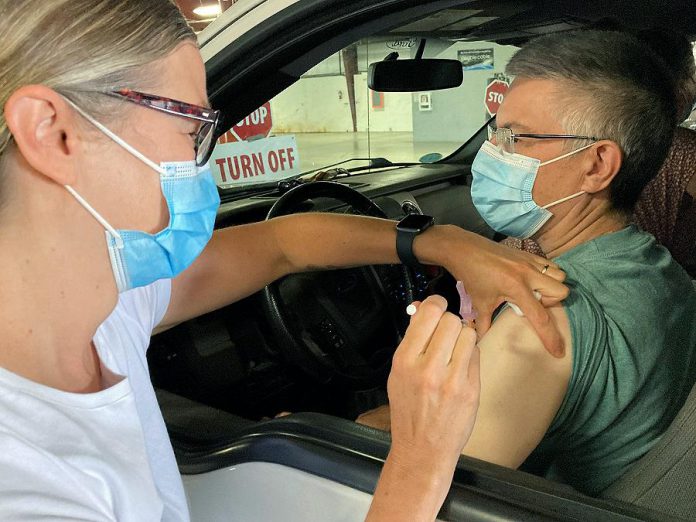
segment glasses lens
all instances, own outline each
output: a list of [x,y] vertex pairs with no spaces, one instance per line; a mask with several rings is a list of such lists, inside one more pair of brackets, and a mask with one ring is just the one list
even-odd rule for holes
[[198,136],[196,146],[196,161],[198,166],[203,166],[210,158],[214,149],[215,144],[214,135],[215,125],[211,123],[204,123],[201,127]]
[[496,138],[499,149],[502,151],[510,154],[514,153],[514,142],[512,130],[508,128],[498,128],[496,132]]

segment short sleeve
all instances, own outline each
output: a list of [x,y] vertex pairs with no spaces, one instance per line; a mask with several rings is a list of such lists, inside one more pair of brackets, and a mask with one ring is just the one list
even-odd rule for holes
[[123,310],[133,317],[137,317],[150,332],[161,323],[169,306],[171,295],[171,279],[161,279],[147,286],[133,289],[121,294],[118,307]]
[[567,299],[563,303],[564,309],[567,315],[571,333],[573,357],[572,370],[566,395],[549,430],[549,435],[561,431],[571,432],[581,431],[587,419],[578,418],[580,403],[589,400],[588,391],[595,385],[598,378],[602,381],[602,376],[597,374],[606,357],[607,330],[606,319],[603,314],[601,307],[587,290],[575,281],[569,281],[570,293]]
[[543,439],[521,468],[525,471],[546,476],[551,479],[563,482],[568,480],[551,465],[563,454],[579,454],[583,453],[582,446],[586,441],[587,434],[592,432],[593,417],[598,408],[603,408],[601,397],[594,396],[590,391],[598,378],[598,370],[602,363],[605,355],[603,346],[606,341],[606,321],[601,312],[601,308],[587,291],[575,280],[565,280],[570,290],[569,296],[562,303],[569,322],[572,346],[572,369],[565,396]]
[[153,313],[153,318],[152,327],[153,329],[161,323],[166,313],[170,303],[171,297],[171,279],[162,279],[146,287],[150,293],[150,297]]

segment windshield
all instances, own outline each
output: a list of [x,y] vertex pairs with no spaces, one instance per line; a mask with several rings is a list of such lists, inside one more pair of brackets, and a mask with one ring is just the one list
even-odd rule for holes
[[510,81],[503,73],[507,63],[517,48],[488,42],[466,42],[426,35],[425,58],[443,58],[460,60],[464,73],[463,85],[456,88],[435,91],[396,93],[371,91],[367,85],[367,71],[370,64],[396,52],[401,59],[414,57],[422,36],[410,37],[408,26],[385,35],[363,39],[330,56],[304,74],[297,82],[279,94],[236,125],[222,137],[211,160],[211,167],[220,186],[226,188],[273,182],[334,166],[368,172],[371,158],[375,169],[389,166],[380,157],[394,164],[432,163],[450,155],[472,136],[497,110]]

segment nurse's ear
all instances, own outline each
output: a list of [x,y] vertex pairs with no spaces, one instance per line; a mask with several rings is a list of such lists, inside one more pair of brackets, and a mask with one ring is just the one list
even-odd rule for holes
[[76,157],[79,150],[81,132],[77,120],[79,116],[60,95],[53,90],[43,85],[27,85],[16,90],[7,101],[4,108],[5,119],[16,146],[26,162],[36,171],[62,185],[69,185],[75,183],[76,173]]
[[609,187],[611,183],[620,170],[622,164],[623,156],[621,149],[615,142],[608,140],[601,140],[591,147],[583,157],[583,161],[582,165],[584,177],[581,190],[591,194],[599,192]]

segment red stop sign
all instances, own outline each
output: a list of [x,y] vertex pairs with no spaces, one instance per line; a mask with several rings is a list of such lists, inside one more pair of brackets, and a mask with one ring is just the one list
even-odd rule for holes
[[487,87],[485,93],[484,104],[489,115],[492,116],[496,114],[500,106],[509,87],[508,83],[502,80],[494,79]]
[[267,102],[234,126],[230,130],[225,137],[227,141],[245,141],[251,138],[264,138],[268,136],[272,127],[272,120],[270,103]]

